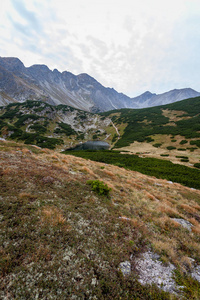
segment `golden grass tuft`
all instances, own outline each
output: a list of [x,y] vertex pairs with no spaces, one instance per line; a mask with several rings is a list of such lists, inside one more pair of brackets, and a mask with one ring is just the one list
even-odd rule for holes
[[21,199],[28,199],[32,200],[36,198],[35,195],[34,195],[30,193],[25,192],[21,192],[21,194],[20,192],[18,196],[20,200]]
[[180,208],[181,208],[187,212],[190,213],[195,213],[196,211],[196,209],[195,208],[190,206],[186,204],[180,204]]
[[145,195],[146,195],[148,199],[155,201],[156,200],[155,196],[154,196],[148,192],[146,191],[145,190]]
[[200,224],[197,225],[193,227],[192,228],[192,232],[200,236]]
[[110,177],[113,178],[115,177],[115,174],[111,171],[104,169],[106,170],[103,170],[104,173]]
[[31,154],[31,151],[30,150],[26,148],[22,148],[22,150],[20,150],[24,153],[22,154]]
[[162,203],[162,204],[158,206],[159,211],[171,217],[179,216],[180,215],[177,209],[170,206],[164,203]]
[[194,218],[189,218],[188,221],[195,226],[198,226],[199,224],[199,222]]
[[47,206],[43,208],[41,214],[41,220],[43,224],[46,224],[54,226],[61,225],[62,225],[66,223],[66,219],[63,215],[61,211],[56,207]]
[[95,173],[89,168],[87,166],[83,166],[81,169],[81,170],[83,173],[87,173],[95,177],[96,177]]

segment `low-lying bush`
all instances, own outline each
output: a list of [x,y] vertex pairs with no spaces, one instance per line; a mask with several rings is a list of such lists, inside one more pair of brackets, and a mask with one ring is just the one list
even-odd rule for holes
[[106,183],[105,185],[103,181],[95,180],[89,180],[88,179],[87,184],[91,185],[93,191],[97,192],[100,195],[104,195],[108,196],[111,189],[111,188],[108,187]]

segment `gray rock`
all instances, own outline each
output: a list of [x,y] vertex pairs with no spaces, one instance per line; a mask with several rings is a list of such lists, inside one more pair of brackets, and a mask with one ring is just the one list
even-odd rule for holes
[[195,279],[200,282],[200,265],[196,266],[192,271],[191,276]]
[[126,262],[121,262],[119,266],[119,268],[123,274],[125,276],[130,275],[131,271],[131,263],[128,261],[124,261]]
[[177,291],[177,287],[175,282],[173,278],[172,277],[175,266],[171,264],[167,266],[165,266],[162,262],[158,260],[159,256],[149,251],[145,253],[144,253],[141,258],[139,258],[136,262],[136,270],[138,271],[139,277],[139,282],[144,285],[147,284],[156,284],[157,286],[165,291],[169,292],[174,293]]
[[178,223],[182,226],[190,231],[192,230],[190,229],[194,226],[188,221],[180,218],[173,218],[171,219]]

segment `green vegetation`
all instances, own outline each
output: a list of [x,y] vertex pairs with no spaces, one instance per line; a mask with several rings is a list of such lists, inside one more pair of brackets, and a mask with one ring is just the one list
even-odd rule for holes
[[93,191],[97,192],[97,194],[102,195],[108,196],[110,191],[111,191],[111,188],[108,188],[107,184],[104,184],[104,182],[97,180],[90,180],[86,182],[88,183],[87,184],[91,185]]
[[182,273],[180,270],[175,270],[174,275],[175,273],[174,277],[176,281],[177,284],[182,287],[182,291],[185,299],[192,299],[190,300],[200,299],[200,284],[198,281],[191,277],[183,274]]
[[158,148],[163,144],[159,143],[157,143],[152,145],[157,148]]
[[59,127],[58,129],[57,127],[54,131],[54,133],[59,134],[64,133],[66,136],[75,135],[76,133],[69,124],[68,124],[61,122],[62,123],[57,123]]
[[111,164],[122,167],[156,177],[166,179],[171,181],[180,183],[187,186],[200,189],[200,171],[195,169],[190,168],[179,164],[173,164],[172,162],[164,160],[153,158],[141,158],[136,155],[121,154],[117,151],[90,151],[92,150],[86,151],[75,151],[65,152],[63,153],[82,157],[88,159],[105,163]]
[[194,166],[195,167],[200,169],[200,163],[195,163]]
[[[123,123],[128,124],[125,129],[123,134],[120,138],[115,145],[116,148],[124,147],[129,145],[135,141],[142,142],[148,141],[148,137],[158,134],[171,134],[173,138],[174,136],[179,135],[183,136],[188,139],[195,138],[200,138],[200,97],[197,98],[185,100],[162,106],[140,109],[124,109],[103,113],[104,116],[110,116],[113,112],[117,112],[121,116],[114,115],[111,120],[117,125]],[[163,116],[163,110],[167,109],[170,111],[183,111],[186,113],[181,116],[182,118],[181,120],[175,121],[176,126],[170,126],[169,117]]]
[[180,144],[182,145],[188,143],[188,141],[186,140],[181,140]]
[[187,158],[183,158],[182,157],[181,162],[189,162],[189,159]]
[[168,146],[167,149],[169,150],[173,150],[177,148],[173,146],[172,146]]
[[196,145],[199,149],[200,147],[200,140],[192,140],[191,142],[190,140],[190,145]]
[[[29,101],[29,100],[23,103],[12,103],[7,106],[0,109],[0,134],[10,139],[14,139],[18,141],[23,141],[27,144],[35,144],[43,148],[55,149],[57,145],[63,144],[63,139],[59,137],[45,136],[54,134],[60,135],[65,134],[65,136],[77,135],[77,133],[73,130],[71,126],[62,122],[58,123],[57,121],[57,127],[52,133],[52,122],[55,117],[52,118],[52,113],[61,110],[65,113],[66,112],[76,110],[65,105],[60,105],[57,107],[53,107],[49,104],[38,101]],[[78,111],[82,120],[85,118],[85,112]],[[82,137],[79,133],[80,138],[84,138],[84,134]]]
[[31,129],[40,134],[43,134],[47,132],[47,127],[48,123],[47,122],[46,126],[40,124],[36,122],[37,123],[35,123],[28,128]]
[[[117,207],[110,201],[102,201],[102,196],[94,195],[86,182],[92,175],[81,174],[77,175],[70,174],[70,169],[78,167],[72,158],[63,164],[60,158],[64,160],[64,156],[51,152],[39,150],[37,157],[31,153],[35,147],[28,146],[28,152],[26,147],[19,144],[14,145],[12,149],[12,155],[9,155],[9,143],[1,145],[0,183],[1,199],[0,204],[2,233],[0,238],[2,243],[0,264],[1,274],[1,286],[0,297],[3,299],[8,297],[12,299],[81,299],[125,299],[169,300],[173,297],[154,285],[142,286],[137,279],[135,272],[125,278],[119,269],[119,264],[124,261],[129,260],[132,253],[136,257],[145,250],[147,230],[139,219],[137,223],[124,221],[118,218],[123,214],[130,215],[129,210],[121,204]],[[121,196],[116,193],[114,199],[121,200]]]

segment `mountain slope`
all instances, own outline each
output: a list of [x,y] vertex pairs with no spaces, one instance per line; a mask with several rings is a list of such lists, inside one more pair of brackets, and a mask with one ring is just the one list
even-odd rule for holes
[[54,106],[40,101],[29,101],[21,103],[14,103],[4,107],[0,107],[0,137],[7,139],[13,139],[17,141],[23,141],[27,144],[34,144],[43,148],[47,148],[61,150],[73,147],[80,143],[94,140],[99,140],[109,143],[112,147],[117,149],[146,157],[152,157],[166,159],[176,163],[198,167],[200,162],[200,97],[198,97],[158,107],[139,109],[128,109],[116,110],[100,114],[94,114],[76,109],[69,106],[63,105]]
[[111,88],[106,88],[93,78],[86,74],[75,75],[69,72],[65,71],[61,73],[56,69],[52,71],[45,65],[36,65],[26,68],[18,58],[8,57],[0,57],[0,105],[4,105],[11,102],[31,100],[42,100],[54,105],[61,104],[69,105],[82,110],[94,112],[105,111],[122,108],[133,108],[153,106],[169,103],[184,99],[199,96],[199,93],[191,89],[174,90],[160,95],[153,94],[147,92],[135,98],[131,98]]
[[[0,140],[0,197],[1,219],[1,284],[0,298],[23,299],[83,299],[120,299],[164,299],[198,299],[200,295],[200,286],[198,274],[200,255],[199,241],[200,223],[200,192],[183,186],[114,166],[58,153],[45,149]],[[103,191],[107,190],[105,184],[111,189],[108,195],[101,195],[98,190],[91,186],[91,180],[96,184],[97,179],[103,186]]]
[[57,147],[57,149],[65,149],[84,141],[96,139],[108,140],[110,142],[115,132],[116,132],[110,118],[106,118],[97,114],[94,114],[76,109],[69,106],[63,105],[53,106],[43,102],[30,100],[22,103],[14,103],[10,104],[5,107],[0,107],[0,134],[2,138],[19,140],[23,141],[27,144],[35,144],[43,148],[48,148],[53,149]]
[[82,110],[91,111],[104,111],[129,106],[130,98],[125,95],[118,93],[113,89],[107,88],[104,87],[93,78],[86,74],[81,74],[76,76],[71,73],[66,71],[61,73],[56,69],[52,71],[45,65],[34,65],[28,68],[25,68],[22,62],[16,58],[0,58],[0,89],[6,93],[10,97],[18,101],[24,101],[25,99],[44,100],[51,104],[66,104]]
[[104,116],[111,118],[115,126],[118,128],[120,136],[116,136],[114,147],[123,150],[130,151],[130,153],[159,158],[161,155],[162,158],[170,160],[177,163],[186,163],[191,166],[192,165],[200,162],[200,97],[197,97],[162,106],[139,109],[124,109],[103,113]]
[[142,108],[149,107],[158,106],[172,103],[186,99],[192,98],[200,96],[200,93],[190,88],[187,88],[183,89],[175,89],[165,93],[157,95],[158,94],[153,94],[149,92],[147,92],[139,96],[132,99],[134,104],[133,103],[133,107],[134,109],[134,105],[138,105],[138,107]]

